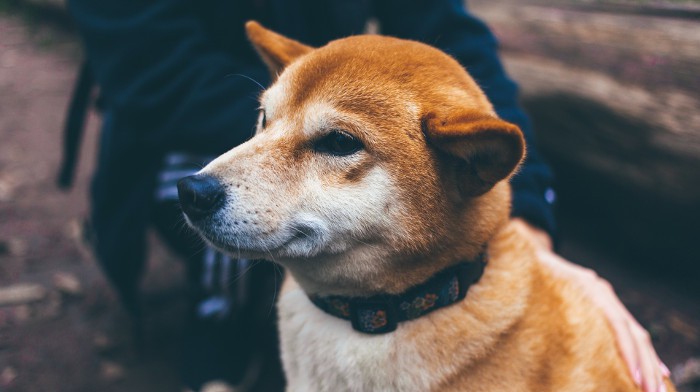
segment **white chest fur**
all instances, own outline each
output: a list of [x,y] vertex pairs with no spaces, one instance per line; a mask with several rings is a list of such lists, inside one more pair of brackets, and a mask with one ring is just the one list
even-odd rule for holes
[[417,348],[406,334],[406,328],[402,325],[393,333],[381,335],[373,335],[363,334],[353,330],[349,322],[327,314],[314,306],[300,288],[296,287],[283,294],[278,303],[279,310],[282,357],[288,383],[287,390],[292,392],[325,391],[427,391],[433,389],[446,374],[421,371],[427,367]]

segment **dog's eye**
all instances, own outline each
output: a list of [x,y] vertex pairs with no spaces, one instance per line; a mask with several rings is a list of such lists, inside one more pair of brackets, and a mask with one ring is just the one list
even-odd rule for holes
[[260,121],[261,129],[264,129],[266,126],[266,114],[264,109],[260,109],[259,112]]
[[351,155],[363,148],[362,143],[356,138],[347,132],[340,130],[332,130],[331,132],[317,141],[315,145],[315,149],[320,152],[341,156]]

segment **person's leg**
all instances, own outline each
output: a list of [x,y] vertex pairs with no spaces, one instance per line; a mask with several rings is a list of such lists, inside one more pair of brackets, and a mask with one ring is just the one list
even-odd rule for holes
[[172,154],[167,157],[159,177],[159,185],[155,194],[154,222],[165,243],[182,256],[186,260],[190,302],[184,346],[183,381],[188,388],[196,391],[204,384],[214,380],[223,380],[233,385],[254,384],[264,362],[266,375],[276,374],[278,390],[282,387],[274,318],[274,295],[281,280],[272,264],[234,259],[207,246],[186,224],[178,203],[176,183],[181,178],[195,173],[209,160],[184,154]]

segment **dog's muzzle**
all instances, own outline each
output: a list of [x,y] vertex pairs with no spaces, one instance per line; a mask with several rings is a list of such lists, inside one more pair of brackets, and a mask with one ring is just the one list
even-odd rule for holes
[[218,210],[224,204],[226,193],[225,187],[215,178],[207,175],[193,175],[181,179],[177,184],[179,200],[183,211],[191,221],[196,221],[208,217]]

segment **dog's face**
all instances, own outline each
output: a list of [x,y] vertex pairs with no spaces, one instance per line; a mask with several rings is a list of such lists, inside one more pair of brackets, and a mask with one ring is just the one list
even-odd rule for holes
[[[256,136],[213,161],[195,177],[180,184],[181,201],[189,221],[211,244],[235,256],[269,259],[284,264],[313,291],[333,286],[339,290],[398,270],[428,254],[440,258],[438,249],[481,245],[508,212],[506,186],[494,187],[512,173],[523,155],[523,139],[517,127],[499,120],[477,86],[455,61],[437,50],[415,42],[376,36],[357,36],[333,42],[323,48],[313,49],[276,34],[252,22],[247,25],[249,37],[277,80],[261,97]],[[463,233],[465,224],[471,226],[470,233]]]

